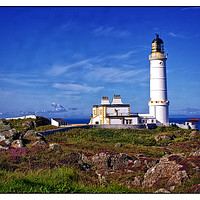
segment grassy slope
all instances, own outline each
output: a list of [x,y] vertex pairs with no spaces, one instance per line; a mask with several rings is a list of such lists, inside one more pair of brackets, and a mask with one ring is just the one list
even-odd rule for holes
[[[151,159],[154,160],[158,159],[164,155],[167,150],[166,145],[169,144],[174,153],[185,153],[187,156],[191,152],[196,150],[199,146],[199,138],[192,139],[188,136],[191,130],[182,130],[175,128],[162,128],[164,127],[153,130],[137,130],[127,129],[123,130],[107,129],[98,129],[94,128],[90,129],[74,129],[64,132],[44,137],[48,143],[59,143],[64,151],[63,153],[49,151],[47,147],[39,147],[10,150],[5,152],[1,151],[0,164],[0,177],[0,192],[3,193],[73,193],[139,193],[152,192],[153,190],[145,190],[141,188],[133,189],[135,188],[130,189],[120,184],[127,180],[131,180],[135,176],[143,176],[146,169],[136,169],[133,174],[120,172],[106,177],[109,182],[108,186],[100,185],[96,176],[90,173],[82,171],[68,165],[68,159],[67,155],[71,153],[77,153],[94,154],[100,151],[107,151],[127,153],[130,157],[134,158],[138,154],[142,154]],[[177,187],[175,191],[177,193],[190,192],[188,189],[198,183],[199,175],[191,170],[190,174],[190,180],[181,187]],[[174,135],[174,140],[158,142],[154,140],[154,135],[161,135],[166,134],[170,136]],[[124,145],[120,148],[114,146],[119,142]]]

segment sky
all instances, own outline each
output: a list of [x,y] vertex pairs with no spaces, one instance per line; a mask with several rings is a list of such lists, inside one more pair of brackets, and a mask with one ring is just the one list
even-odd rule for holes
[[148,57],[151,52],[151,44],[157,32],[164,42],[165,48],[165,53],[168,53],[167,66],[167,77],[168,99],[170,103],[169,112],[172,117],[176,115],[200,115],[200,44],[200,7],[0,7],[0,117],[15,116],[24,113],[33,113],[37,112],[49,117],[78,118],[91,118],[92,105],[100,104],[102,96],[108,96],[111,103],[115,93],[121,95],[123,103],[130,104],[132,113],[148,113],[149,89],[149,76],[150,70]]

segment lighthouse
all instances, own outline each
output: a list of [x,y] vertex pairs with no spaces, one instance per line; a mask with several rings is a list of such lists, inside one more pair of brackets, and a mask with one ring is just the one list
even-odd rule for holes
[[158,34],[156,34],[156,38],[152,41],[152,48],[151,55],[149,55],[150,65],[150,100],[148,104],[149,106],[149,114],[154,117],[155,117],[157,123],[168,124],[169,122],[169,111],[168,113],[169,102],[167,99],[167,84],[166,69],[166,65],[167,55],[164,54],[164,43],[162,39],[160,39]]

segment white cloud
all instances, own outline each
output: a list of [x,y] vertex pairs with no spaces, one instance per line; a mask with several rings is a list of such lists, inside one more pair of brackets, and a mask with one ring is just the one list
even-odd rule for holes
[[107,27],[101,26],[97,28],[92,31],[96,36],[107,36],[122,37],[131,35],[131,33],[129,31],[125,30],[121,30],[117,29],[114,27]]
[[179,38],[186,38],[186,36],[178,33],[177,35],[177,33],[169,32],[168,35],[172,37]]
[[85,93],[94,92],[98,92],[98,91],[103,89],[103,87],[91,87],[86,85],[74,84],[70,83],[68,84],[64,84],[56,83],[52,85],[54,86],[52,87],[64,90],[69,94],[73,95],[74,93],[74,95],[77,94]]
[[69,65],[62,66],[58,65],[54,65],[47,73],[47,75],[54,76],[62,75],[68,72],[69,73],[71,73],[73,71],[80,70],[80,67],[86,68],[90,68],[94,66],[93,65],[91,62],[97,60],[98,58],[94,57],[96,58],[91,58],[82,60]]
[[136,53],[138,51],[132,51],[134,50],[130,51],[126,52],[128,53],[115,55],[108,57],[110,58],[121,59],[125,59],[129,58],[132,54]]
[[88,73],[88,78],[93,77],[96,79],[107,82],[111,82],[115,83],[120,82],[132,82],[136,80],[139,80],[139,77],[135,77],[140,74],[141,79],[142,77],[142,73],[143,73],[147,70],[141,69],[132,69],[125,67],[120,68],[110,67],[99,67],[97,68],[96,68],[92,71]]

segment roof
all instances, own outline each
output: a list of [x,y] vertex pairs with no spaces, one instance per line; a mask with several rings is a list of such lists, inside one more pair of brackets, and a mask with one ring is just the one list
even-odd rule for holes
[[156,42],[158,44],[163,44],[163,40],[159,38],[159,34],[156,34],[156,38],[151,42],[154,43]]
[[108,104],[110,105],[104,104],[100,104],[102,105],[93,105],[93,107],[105,106],[108,107],[130,107],[130,105],[128,104]]
[[61,118],[51,118],[54,120],[61,123],[66,123],[66,121]]

